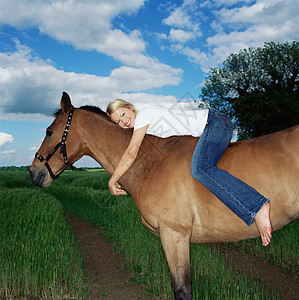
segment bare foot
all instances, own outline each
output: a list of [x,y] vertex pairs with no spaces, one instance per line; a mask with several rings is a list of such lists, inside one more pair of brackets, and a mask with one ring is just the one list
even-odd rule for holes
[[263,246],[268,246],[271,240],[272,234],[271,236],[272,228],[270,220],[270,203],[268,202],[269,203],[265,203],[263,207],[260,210],[255,217],[255,223],[258,229],[261,236]]

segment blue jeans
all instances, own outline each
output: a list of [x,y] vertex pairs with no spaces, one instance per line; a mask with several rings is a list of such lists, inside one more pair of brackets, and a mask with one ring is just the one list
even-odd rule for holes
[[207,124],[199,140],[192,156],[191,169],[192,176],[209,190],[248,225],[252,224],[257,213],[268,200],[254,189],[242,181],[238,179],[222,169],[218,169],[217,164],[228,145],[231,139],[233,131],[233,126],[229,118],[220,112],[210,110],[208,117]]

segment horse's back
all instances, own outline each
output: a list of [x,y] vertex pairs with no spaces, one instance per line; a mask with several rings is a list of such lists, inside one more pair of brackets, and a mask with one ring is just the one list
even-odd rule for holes
[[[234,241],[258,236],[258,232],[255,226],[249,227],[205,188],[191,176],[191,158],[198,139],[190,137],[174,137],[164,141],[163,139],[150,139],[151,144],[160,143],[158,147],[162,154],[158,164],[151,164],[150,172],[146,176],[140,198],[135,199],[138,209],[146,220],[154,227],[159,227],[161,223],[174,222],[173,227],[179,221],[179,226],[192,233],[192,242]],[[297,218],[299,210],[298,187],[299,170],[298,166],[299,126],[257,138],[239,142],[231,143],[219,161],[218,167],[225,170],[250,185],[270,200],[271,204],[271,219],[274,230],[278,229]]]
[[224,154],[219,163],[219,168],[223,168],[233,175],[247,183],[270,200],[271,206],[271,219],[274,230],[278,229],[293,220],[299,218],[299,187],[298,183],[299,173],[299,126],[295,126],[287,129],[250,140],[232,143]]
[[[246,141],[233,143],[230,146],[224,154],[219,163],[219,167],[226,169],[233,174],[235,173],[241,180],[248,181],[248,184],[256,185],[262,190],[268,191],[277,188],[285,191],[286,195],[290,198],[298,200],[299,188],[298,184],[299,172],[299,126],[295,126],[284,130]],[[277,186],[273,185],[277,182]]]

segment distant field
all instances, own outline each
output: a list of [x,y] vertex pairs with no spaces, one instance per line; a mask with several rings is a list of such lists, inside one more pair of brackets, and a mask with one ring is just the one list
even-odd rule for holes
[[85,170],[88,172],[106,172],[105,169],[101,168],[103,169],[94,168],[96,169],[89,168]]
[[[114,241],[116,249],[125,256],[129,268],[135,272],[137,282],[147,284],[150,292],[154,295],[164,295],[171,300],[172,292],[168,268],[159,238],[147,231],[142,224],[133,200],[130,196],[115,197],[110,194],[107,187],[109,176],[105,171],[97,169],[86,172],[76,172],[66,171],[48,189],[40,189],[32,185],[26,172],[0,172],[0,296],[7,295],[17,297],[41,297],[45,295],[55,295],[57,299],[62,299],[67,295],[76,299],[84,299],[88,292],[88,282],[83,276],[83,265],[82,254],[63,216],[64,212],[74,214],[82,218],[87,218],[92,224],[100,224],[109,240]],[[281,299],[277,291],[267,291],[258,280],[253,280],[227,266],[217,249],[212,249],[206,245],[191,245],[191,268],[194,299]],[[271,245],[266,248],[261,246],[260,239],[241,242],[233,245],[251,253],[255,253],[278,265],[287,272],[298,272],[299,225],[297,220],[275,233]]]

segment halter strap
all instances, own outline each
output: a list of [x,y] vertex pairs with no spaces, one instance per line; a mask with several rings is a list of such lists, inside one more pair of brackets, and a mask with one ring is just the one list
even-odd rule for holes
[[68,119],[66,124],[64,130],[61,141],[53,148],[47,156],[46,159],[42,156],[37,152],[36,151],[35,157],[41,161],[41,162],[45,161],[44,165],[47,169],[52,179],[56,179],[65,169],[65,167],[59,174],[55,175],[53,173],[48,162],[57,150],[60,148],[60,153],[62,153],[65,165],[70,167],[73,171],[74,167],[69,161],[68,161],[66,149],[66,140],[68,133],[70,129],[72,119],[75,108],[73,107],[72,107],[69,113]]
[[65,165],[69,166],[73,169],[74,168],[72,164],[68,161],[66,149],[66,139],[70,128],[73,115],[75,109],[73,106],[69,114],[67,122],[65,126],[65,127],[61,142],[61,146],[60,153],[62,153]]

